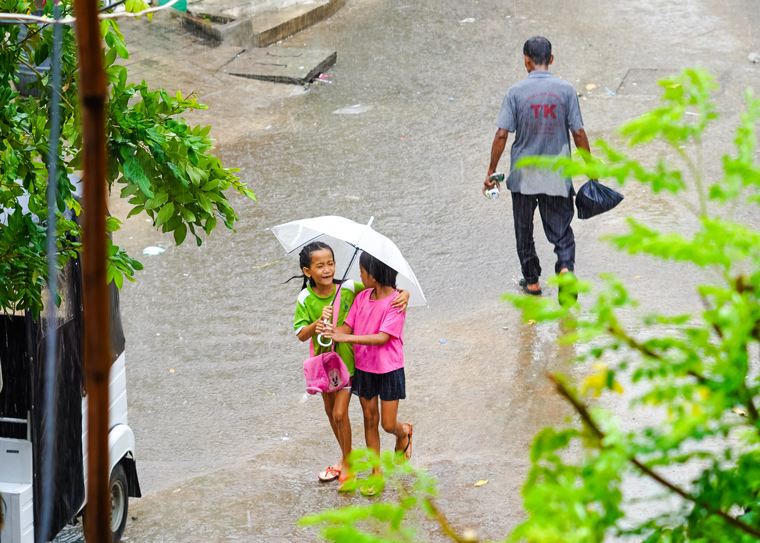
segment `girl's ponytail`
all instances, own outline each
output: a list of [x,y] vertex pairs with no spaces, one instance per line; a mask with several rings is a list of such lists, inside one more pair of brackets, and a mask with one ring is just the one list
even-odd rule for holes
[[[334,253],[331,247],[325,243],[320,241],[316,241],[305,245],[301,250],[299,254],[299,264],[301,269],[306,268],[310,268],[311,264],[311,258],[313,253],[319,250],[326,249],[330,250],[330,251],[334,260]],[[317,285],[314,280],[303,274],[293,276],[284,283],[287,283],[294,279],[301,278],[303,279],[303,284],[301,288],[303,291],[309,284],[312,288]],[[336,282],[334,278],[333,282]]]
[[283,284],[287,283],[294,279],[303,279],[303,284],[301,290],[302,290],[307,287],[308,282],[308,278],[303,274],[299,275],[297,275],[293,276],[284,282]]

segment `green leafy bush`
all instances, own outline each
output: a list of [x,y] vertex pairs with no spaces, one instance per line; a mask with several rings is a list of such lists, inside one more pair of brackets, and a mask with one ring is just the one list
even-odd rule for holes
[[[653,192],[668,191],[688,202],[681,194],[688,190],[696,192],[695,218],[698,230],[690,238],[677,232],[660,232],[630,218],[628,233],[608,238],[618,250],[689,264],[717,281],[699,286],[695,294],[706,309],[699,315],[650,314],[642,317],[644,333],[634,335],[622,324],[621,314],[640,314],[623,283],[612,275],[603,275],[604,285],[590,309],[583,312],[570,296],[573,291],[589,291],[589,285],[564,276],[557,280],[568,294],[562,307],[552,301],[506,296],[527,318],[539,321],[562,319],[569,331],[562,342],[590,344],[579,362],[595,361],[596,374],[586,379],[585,389],[619,389],[618,379],[639,383],[629,407],[655,408],[664,418],[625,432],[609,411],[587,407],[573,385],[557,376],[557,391],[567,399],[583,422],[582,428],[546,429],[537,436],[532,452],[533,466],[524,490],[528,519],[515,530],[511,539],[541,542],[597,542],[614,535],[638,535],[648,543],[687,541],[753,542],[760,540],[760,521],[756,513],[760,483],[760,418],[756,407],[760,390],[757,372],[758,342],[760,338],[760,232],[731,218],[736,205],[757,205],[760,194],[760,170],[755,159],[755,132],[760,113],[760,101],[749,91],[735,140],[736,156],[723,156],[723,178],[706,180],[702,162],[704,134],[717,115],[709,94],[716,86],[711,76],[702,70],[686,70],[678,76],[661,82],[664,90],[662,106],[622,126],[619,135],[631,145],[665,144],[679,162],[660,158],[652,169],[605,142],[598,142],[601,157],[586,157],[589,161],[527,159],[525,165],[559,168],[572,175],[637,181],[650,186]],[[627,513],[631,505],[621,487],[641,479],[656,483],[665,493],[678,497],[678,507],[667,508],[661,498],[649,501],[653,513],[642,519]],[[583,456],[567,454],[574,443],[583,446]]]
[[[127,68],[116,64],[117,58],[127,59],[129,54],[116,20],[102,20],[100,29],[105,43],[104,54],[109,93],[107,116],[108,183],[134,206],[128,216],[145,213],[162,232],[171,232],[176,243],[181,245],[189,232],[200,246],[202,233],[210,234],[219,219],[231,230],[237,217],[224,192],[231,188],[254,200],[254,194],[234,174],[237,170],[224,167],[212,153],[214,141],[208,136],[210,127],[189,127],[180,115],[185,111],[204,108],[193,95],[171,94],[162,89],[151,91],[145,83],[127,85]],[[0,223],[0,310],[29,310],[36,316],[42,307],[42,289],[46,283],[47,161],[49,142],[49,74],[34,67],[48,59],[52,46],[51,25],[31,24],[25,34],[18,24],[0,24],[4,39],[0,41],[0,156],[0,214],[7,214],[7,224]],[[61,81],[61,139],[59,145],[58,210],[58,262],[61,266],[81,250],[79,225],[63,216],[67,208],[79,214],[80,210],[67,175],[82,166],[82,136],[78,105],[76,42],[72,26],[63,26]],[[134,271],[143,267],[121,248],[110,244],[108,278],[121,287],[124,279],[134,281]],[[20,96],[13,86],[21,64],[39,75],[32,87],[44,90],[39,98]],[[27,13],[35,9],[31,2],[20,0],[0,0],[0,12]],[[138,12],[149,7],[141,0],[129,0],[125,5],[129,12]],[[63,0],[63,16],[72,15],[73,1]],[[120,228],[120,221],[110,217],[107,226],[112,233]],[[45,14],[51,16],[52,2],[47,2]],[[28,209],[21,204],[28,195]]]
[[[694,192],[696,233],[661,232],[630,218],[627,233],[608,237],[618,250],[691,265],[697,277],[715,278],[699,286],[695,295],[705,309],[697,315],[668,315],[666,307],[646,308],[653,313],[644,314],[620,280],[606,273],[591,306],[581,307],[592,286],[566,273],[553,281],[561,287],[562,305],[552,299],[508,295],[504,297],[522,311],[525,320],[563,322],[562,344],[586,344],[578,361],[595,369],[580,385],[560,376],[550,376],[579,419],[561,428],[546,428],[536,436],[531,452],[532,466],[523,490],[527,518],[506,539],[534,543],[596,543],[628,536],[633,541],[673,543],[690,542],[750,543],[760,541],[760,432],[758,363],[760,354],[760,231],[732,218],[735,207],[760,204],[760,168],[757,163],[756,125],[760,115],[760,102],[749,90],[735,140],[736,154],[724,156],[722,178],[706,179],[703,169],[702,146],[706,131],[718,115],[710,94],[716,87],[712,76],[701,70],[684,70],[680,75],[660,82],[665,92],[659,108],[625,124],[618,133],[632,148],[656,144],[659,150],[665,148],[677,159],[659,158],[654,165],[646,165],[606,141],[595,143],[601,154],[580,160],[537,157],[521,160],[521,166],[561,168],[566,174],[644,183],[654,192],[671,193],[687,206],[686,191]],[[644,408],[660,413],[628,431],[609,410],[587,406],[584,394],[598,395],[605,390],[618,392],[629,387],[630,409],[617,416],[630,418],[632,410]],[[663,492],[646,500],[647,514],[633,513],[633,506],[643,504],[626,495],[624,485],[651,484]],[[634,333],[622,323],[640,318],[643,332]],[[344,509],[343,523],[356,522],[360,515]],[[363,541],[402,541],[379,537]],[[331,532],[322,533],[337,542]]]

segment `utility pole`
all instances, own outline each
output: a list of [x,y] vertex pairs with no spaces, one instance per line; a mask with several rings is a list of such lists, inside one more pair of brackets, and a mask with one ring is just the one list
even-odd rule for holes
[[82,261],[83,279],[85,387],[88,399],[87,478],[87,502],[85,520],[85,536],[88,543],[111,543],[108,443],[109,377],[111,358],[108,286],[106,282],[106,180],[105,112],[106,90],[98,15],[98,0],[74,0],[79,60],[80,103],[83,129],[84,169],[84,219]]

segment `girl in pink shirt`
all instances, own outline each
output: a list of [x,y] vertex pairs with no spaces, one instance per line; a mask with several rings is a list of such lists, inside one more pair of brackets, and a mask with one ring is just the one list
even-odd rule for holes
[[343,325],[334,330],[330,324],[320,323],[323,335],[337,342],[354,344],[355,372],[351,392],[359,396],[364,416],[365,436],[367,446],[379,454],[380,439],[378,426],[381,422],[385,431],[396,436],[396,451],[408,460],[412,455],[412,424],[397,422],[398,401],[405,398],[405,385],[403,343],[403,327],[406,316],[390,306],[397,293],[396,286],[397,272],[368,253],[364,251],[360,258],[361,279],[366,289],[357,295]]

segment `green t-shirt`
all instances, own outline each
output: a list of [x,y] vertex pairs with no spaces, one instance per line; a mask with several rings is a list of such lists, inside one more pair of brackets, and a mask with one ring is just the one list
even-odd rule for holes
[[[322,314],[324,307],[330,304],[335,293],[335,288],[330,296],[324,298],[316,295],[309,285],[298,296],[295,314],[294,327],[296,335],[303,328],[315,322]],[[338,316],[338,326],[342,325],[354,301],[355,296],[365,288],[362,284],[348,279],[343,284],[340,294],[340,310]],[[346,365],[350,374],[354,375],[354,354],[352,345],[337,343],[335,349]],[[331,347],[322,347],[317,341],[316,333],[312,338],[315,355],[330,351]]]

